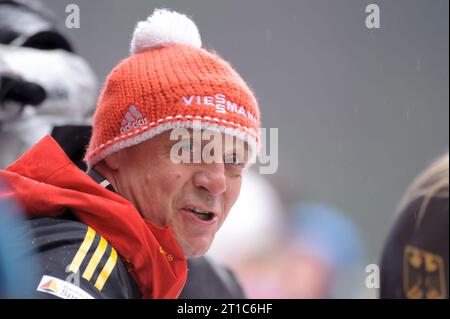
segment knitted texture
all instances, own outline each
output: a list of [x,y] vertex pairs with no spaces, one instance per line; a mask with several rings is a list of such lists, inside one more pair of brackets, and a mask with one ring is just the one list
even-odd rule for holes
[[237,72],[230,65],[216,54],[203,49],[181,44],[166,45],[133,54],[119,63],[108,76],[102,92],[99,98],[93,120],[93,134],[85,157],[88,167],[92,167],[107,156],[121,149],[140,143],[161,133],[179,127],[194,128],[194,121],[202,122],[201,128],[234,136],[247,141],[251,153],[256,153],[259,143],[260,114],[256,99],[247,85]]

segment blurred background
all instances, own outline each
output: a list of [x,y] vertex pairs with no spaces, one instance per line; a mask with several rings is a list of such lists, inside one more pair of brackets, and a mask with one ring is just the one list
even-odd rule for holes
[[[325,0],[244,0],[213,1],[209,0],[182,0],[164,1],[142,0],[125,1],[111,0],[43,0],[54,13],[55,18],[79,55],[89,63],[98,79],[100,88],[111,69],[128,54],[130,38],[137,21],[144,19],[156,8],[168,8],[188,14],[196,22],[202,36],[204,47],[217,51],[235,67],[255,91],[261,108],[263,128],[278,128],[278,171],[274,174],[255,177],[265,179],[253,185],[267,184],[268,188],[259,193],[251,187],[241,194],[242,207],[225,226],[243,224],[242,216],[252,209],[255,219],[248,221],[248,229],[260,222],[259,232],[240,237],[237,243],[244,242],[253,247],[264,244],[257,239],[253,245],[250,239],[263,238],[278,222],[291,225],[295,232],[309,235],[293,242],[284,237],[299,238],[281,226],[275,237],[283,237],[281,246],[278,238],[272,240],[274,251],[280,252],[279,261],[283,261],[281,247],[296,249],[328,229],[336,231],[322,245],[341,257],[347,253],[336,253],[340,248],[353,252],[346,259],[349,265],[335,259],[325,261],[329,265],[339,264],[348,273],[339,277],[339,290],[332,296],[345,297],[375,297],[378,292],[365,286],[366,264],[379,264],[381,251],[392,222],[395,209],[404,191],[415,175],[434,159],[449,149],[449,4],[448,0],[399,0],[395,1]],[[381,29],[366,29],[366,5],[376,3],[380,8]],[[67,4],[76,3],[80,9],[80,28],[64,28]],[[301,292],[278,293],[279,287],[261,287],[270,292],[253,296],[301,296]],[[318,269],[315,264],[298,257],[305,269]],[[269,194],[273,197],[267,203],[250,194]],[[271,206],[268,218],[257,212]],[[211,254],[220,258],[217,247],[213,247]],[[222,261],[229,261],[231,257],[223,252]],[[306,215],[314,216],[318,220],[296,217]],[[225,242],[230,238],[223,234]]]

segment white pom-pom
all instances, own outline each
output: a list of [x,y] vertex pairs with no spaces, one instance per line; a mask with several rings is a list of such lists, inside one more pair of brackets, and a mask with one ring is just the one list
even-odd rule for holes
[[185,15],[164,9],[156,9],[151,16],[148,17],[146,21],[140,21],[135,28],[130,48],[131,54],[144,51],[154,47],[164,46],[174,44],[183,44],[192,46],[197,48],[201,48],[201,38],[197,27],[194,22]]

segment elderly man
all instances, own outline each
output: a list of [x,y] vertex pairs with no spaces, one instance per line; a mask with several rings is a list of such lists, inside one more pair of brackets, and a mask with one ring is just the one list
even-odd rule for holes
[[253,93],[232,67],[215,53],[203,49],[197,27],[187,16],[165,10],[156,10],[150,18],[137,24],[131,44],[131,55],[119,63],[108,76],[93,119],[93,133],[85,156],[88,172],[82,172],[69,160],[56,142],[47,136],[0,174],[8,181],[29,216],[34,239],[31,244],[37,249],[44,269],[40,281],[36,283],[36,297],[89,298],[176,298],[184,286],[187,271],[186,258],[204,255],[239,194],[243,169],[256,154],[259,143],[259,109]]

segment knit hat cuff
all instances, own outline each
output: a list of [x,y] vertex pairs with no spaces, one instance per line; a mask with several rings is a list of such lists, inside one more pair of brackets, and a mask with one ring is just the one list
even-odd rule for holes
[[182,120],[163,123],[157,126],[143,131],[139,129],[133,132],[115,138],[101,145],[95,150],[87,155],[85,159],[89,170],[102,160],[108,156],[122,149],[141,143],[162,133],[176,128],[195,129],[199,128],[199,124],[201,121],[201,130],[216,132],[235,137],[247,143],[249,152],[248,163],[254,163],[258,154],[259,149],[257,140],[253,132],[243,127],[239,129],[208,122],[197,120],[189,121]]

